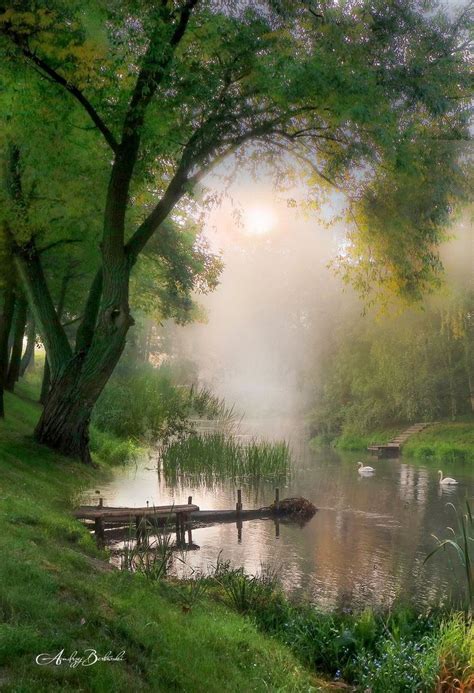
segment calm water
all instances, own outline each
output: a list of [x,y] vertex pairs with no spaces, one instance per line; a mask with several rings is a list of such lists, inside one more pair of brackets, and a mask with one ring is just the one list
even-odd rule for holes
[[[301,495],[312,501],[319,510],[306,526],[258,520],[244,522],[240,538],[235,524],[221,524],[193,530],[192,539],[200,548],[182,555],[186,564],[176,561],[180,571],[188,573],[197,568],[205,570],[216,563],[218,554],[251,573],[258,571],[263,563],[277,568],[286,590],[291,593],[299,593],[325,608],[348,606],[387,606],[400,599],[421,604],[436,604],[450,596],[459,597],[462,587],[462,575],[455,560],[449,561],[449,552],[436,556],[423,566],[424,558],[435,545],[432,534],[445,538],[447,525],[455,526],[454,512],[447,502],[460,507],[474,492],[474,472],[468,465],[457,464],[445,465],[444,475],[454,477],[460,482],[458,486],[445,489],[439,488],[436,464],[414,462],[407,459],[380,460],[359,454],[312,451],[302,433],[294,430],[290,437],[295,463],[289,482],[280,485],[280,497]],[[250,508],[268,504],[273,500],[275,483],[248,484],[227,481],[211,483],[195,478],[184,479],[170,484],[157,470],[156,459],[148,459],[121,469],[110,484],[100,489],[105,504],[135,506],[186,503],[189,494],[202,509],[235,508],[237,488],[241,488],[244,507]],[[377,468],[373,477],[359,477],[356,463],[359,458]]]

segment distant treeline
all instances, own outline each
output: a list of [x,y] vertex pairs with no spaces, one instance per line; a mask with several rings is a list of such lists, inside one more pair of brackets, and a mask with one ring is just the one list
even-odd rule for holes
[[385,315],[378,320],[356,314],[340,323],[333,336],[325,348],[314,389],[314,407],[311,414],[313,434],[331,438],[343,433],[363,433],[396,423],[445,419],[455,420],[472,414],[474,410],[474,292],[466,291],[455,296],[432,299],[421,308],[412,309],[402,314]]

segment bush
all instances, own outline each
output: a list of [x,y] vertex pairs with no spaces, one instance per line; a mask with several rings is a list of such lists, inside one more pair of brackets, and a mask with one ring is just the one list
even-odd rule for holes
[[123,464],[127,462],[135,460],[145,453],[144,449],[137,441],[130,438],[125,439],[121,439],[109,434],[94,427],[91,427],[90,434],[90,446],[92,451],[106,463],[111,464]]
[[193,415],[215,419],[228,423],[234,420],[233,410],[226,407],[225,402],[214,395],[206,388],[188,387],[177,383],[172,368],[166,364],[155,368],[150,363],[132,367],[122,367],[114,374],[104,390],[94,410],[93,423],[99,430],[109,432],[119,437],[131,439],[136,438],[150,443],[176,436],[181,437],[193,430],[188,418]]

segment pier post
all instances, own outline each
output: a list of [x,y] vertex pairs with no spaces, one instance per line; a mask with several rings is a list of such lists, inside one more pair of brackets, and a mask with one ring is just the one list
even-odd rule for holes
[[137,515],[135,516],[136,536],[137,543],[143,542],[147,537],[147,524],[146,517]]
[[95,532],[96,538],[102,541],[103,541],[105,537],[103,520],[101,517],[97,516],[95,519]]
[[242,541],[242,521],[239,517],[237,520],[237,533],[238,543],[240,544]]
[[99,508],[103,508],[103,499],[101,496],[99,499]]
[[277,513],[279,510],[279,504],[280,500],[279,493],[279,488],[276,488],[275,491],[275,509]]
[[192,545],[192,532],[190,523],[188,521],[187,526],[187,531],[188,543],[190,549]]
[[186,541],[185,534],[185,517],[184,513],[180,513],[180,521],[181,539],[181,543],[184,547]]
[[180,533],[181,535],[180,526],[180,520],[179,513],[176,513],[176,545],[180,545],[181,542],[181,538]]
[[236,512],[239,513],[242,509],[242,504],[241,489],[238,489],[237,494]]
[[188,496],[188,505],[191,505],[192,503],[192,496]]

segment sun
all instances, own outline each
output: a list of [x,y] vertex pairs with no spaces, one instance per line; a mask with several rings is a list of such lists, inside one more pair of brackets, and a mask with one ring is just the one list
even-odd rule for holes
[[275,212],[269,206],[251,206],[244,212],[244,228],[247,233],[253,235],[263,235],[268,233],[275,227],[277,220]]

